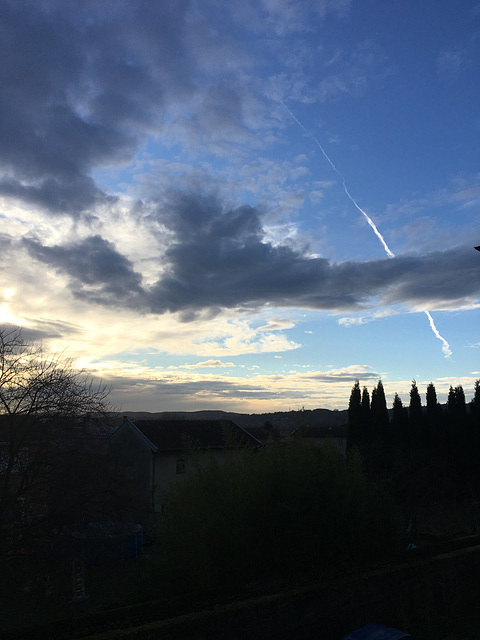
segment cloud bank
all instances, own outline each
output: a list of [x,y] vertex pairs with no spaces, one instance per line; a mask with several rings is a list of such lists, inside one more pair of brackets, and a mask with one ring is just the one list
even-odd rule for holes
[[67,277],[72,294],[96,304],[140,309],[153,314],[180,313],[185,320],[194,319],[196,313],[204,311],[214,315],[224,309],[258,309],[264,307],[304,308],[321,311],[352,312],[378,305],[401,305],[417,309],[451,309],[475,304],[480,295],[478,256],[469,245],[423,254],[413,254],[360,262],[349,261],[337,263],[322,257],[312,257],[300,247],[272,243],[267,240],[259,212],[249,205],[228,210],[216,197],[182,193],[170,194],[169,200],[156,208],[148,223],[156,228],[159,244],[167,248],[153,261],[161,275],[152,286],[142,284],[142,272],[109,241],[97,235],[88,237],[77,243],[49,246],[31,238],[23,240],[23,247],[31,258]]

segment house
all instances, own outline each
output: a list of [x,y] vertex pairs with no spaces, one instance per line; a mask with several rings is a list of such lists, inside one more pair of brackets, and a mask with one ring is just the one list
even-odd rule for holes
[[337,426],[313,426],[301,427],[295,430],[292,434],[292,436],[299,435],[310,440],[315,444],[324,445],[327,441],[334,443],[338,451],[342,456],[346,456],[346,447],[348,428],[348,424]]
[[88,416],[83,419],[72,419],[52,416],[48,418],[22,414],[0,415],[0,529],[11,542],[13,537],[33,540],[40,539],[50,528],[89,518],[111,516],[103,511],[106,503],[105,497],[111,495],[111,487],[104,484],[104,473],[108,441],[103,430]]
[[10,525],[20,522],[26,522],[45,513],[44,507],[46,492],[46,457],[44,453],[47,447],[49,437],[49,433],[31,419],[27,418],[21,419],[17,416],[2,416],[0,418],[0,525]]
[[282,436],[274,427],[258,426],[248,426],[248,433],[258,440],[258,441],[264,445],[276,443],[282,441]]
[[168,490],[172,482],[179,481],[198,466],[208,456],[214,455],[221,463],[246,450],[255,450],[262,446],[262,442],[232,420],[141,420],[135,421],[125,418],[123,424],[111,435],[110,450],[111,459],[116,469],[117,490],[125,495],[123,514],[119,514],[123,520],[136,521],[148,527],[164,512]]

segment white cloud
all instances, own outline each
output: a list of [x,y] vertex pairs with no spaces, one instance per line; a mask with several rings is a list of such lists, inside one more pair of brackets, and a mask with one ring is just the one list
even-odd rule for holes
[[220,360],[215,360],[211,359],[194,364],[189,364],[179,365],[178,367],[170,366],[169,369],[185,369],[189,370],[207,368],[230,368],[235,366],[233,362],[224,362]]
[[337,322],[339,325],[347,327],[355,325],[362,325],[387,317],[397,314],[399,312],[392,309],[383,309],[369,315],[360,315],[344,317],[339,318]]

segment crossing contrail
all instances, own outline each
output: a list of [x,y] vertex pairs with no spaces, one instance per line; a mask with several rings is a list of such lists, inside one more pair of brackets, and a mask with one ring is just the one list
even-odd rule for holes
[[426,314],[433,332],[438,339],[442,342],[442,350],[446,358],[451,357],[452,353],[449,343],[441,336],[436,327],[433,319],[429,311],[425,309],[424,313]]
[[[307,129],[297,118],[280,98],[280,103],[298,125],[308,136],[312,138],[335,173],[339,176],[342,181],[343,189],[346,195],[356,208],[365,218],[377,237],[380,241],[388,257],[394,258],[395,254],[391,251],[383,236],[377,228],[375,224],[368,214],[360,207],[354,198],[350,193],[347,187],[345,178],[332,161],[321,144],[312,132]],[[439,332],[429,311],[424,310],[429,322],[431,328],[434,334],[442,343],[442,350],[446,358],[450,357],[452,353],[449,343],[443,338]]]
[[341,178],[344,191],[347,196],[356,208],[365,218],[382,244],[386,252],[389,257],[394,257],[394,255],[389,248],[382,235],[378,230],[374,222],[362,208],[358,204],[348,190],[345,178],[341,172],[337,168],[325,151],[323,147],[315,136],[307,129],[304,126],[295,116],[282,100],[280,100],[282,105],[298,125],[303,129],[305,133],[311,137],[319,148],[323,155],[334,171]]

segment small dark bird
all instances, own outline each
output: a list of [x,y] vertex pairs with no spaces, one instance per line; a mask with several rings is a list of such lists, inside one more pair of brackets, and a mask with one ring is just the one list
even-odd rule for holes
[[476,246],[475,249],[479,251],[480,251],[480,246]]

